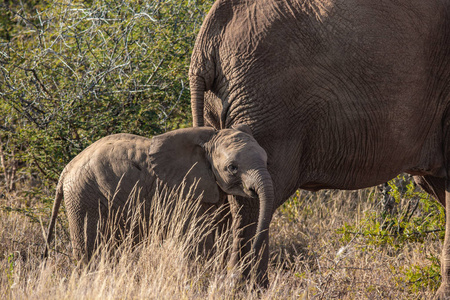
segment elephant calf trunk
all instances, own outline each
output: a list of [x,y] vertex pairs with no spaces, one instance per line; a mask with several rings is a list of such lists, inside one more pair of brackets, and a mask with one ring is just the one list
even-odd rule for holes
[[[271,177],[267,170],[260,172],[261,182],[258,186],[257,192],[260,202],[259,215],[255,239],[252,248],[253,254],[256,255],[255,261],[259,261],[257,268],[257,276],[259,283],[264,285],[268,281],[263,279],[268,277],[266,275],[268,263],[269,230],[270,222],[271,222],[274,204],[274,191]],[[259,260],[260,255],[262,255],[261,259]]]

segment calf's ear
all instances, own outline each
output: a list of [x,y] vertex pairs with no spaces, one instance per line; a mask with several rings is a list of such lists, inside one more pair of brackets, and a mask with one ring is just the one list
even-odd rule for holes
[[184,182],[186,185],[184,189],[184,194],[188,193],[192,185],[196,184],[196,188],[193,194],[195,200],[202,195],[202,201],[208,203],[219,203],[221,195],[203,146],[215,133],[215,129],[208,127],[197,127],[195,128],[178,129],[152,138],[152,143],[149,152],[149,157],[150,167],[161,182],[165,183],[170,188],[176,188]]

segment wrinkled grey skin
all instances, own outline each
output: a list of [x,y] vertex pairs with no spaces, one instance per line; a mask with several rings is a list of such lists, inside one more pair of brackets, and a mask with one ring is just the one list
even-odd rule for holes
[[[134,188],[139,191],[139,199],[148,209],[155,192],[163,187],[173,189],[180,185],[185,178],[187,188],[196,180],[198,182],[193,199],[197,199],[202,194],[201,198],[206,208],[223,203],[227,194],[251,197],[252,201],[261,201],[260,206],[268,208],[265,217],[270,216],[273,204],[273,195],[272,182],[267,170],[267,157],[265,151],[257,144],[246,125],[240,125],[230,129],[217,131],[212,128],[191,128],[175,130],[149,139],[144,137],[128,134],[116,134],[101,139],[84,150],[67,165],[61,174],[56,193],[51,220],[48,230],[47,246],[50,244],[59,207],[63,197],[68,216],[70,232],[75,258],[88,262],[96,248],[97,230],[102,230],[103,235],[109,236],[105,225],[110,215],[108,211],[110,207],[114,215],[123,213],[125,219],[135,203],[126,203],[128,197]],[[119,219],[117,223],[121,230],[128,230],[126,221]],[[44,257],[49,253],[47,248]]]
[[[297,189],[317,190],[327,188],[356,189],[377,185],[405,172],[418,176],[416,180],[443,204],[449,207],[450,201],[445,201],[450,191],[449,171],[450,145],[449,125],[450,83],[450,0],[390,0],[384,1],[362,0],[241,0],[219,0],[213,5],[202,26],[193,51],[190,70],[191,96],[194,126],[210,125],[218,129],[241,123],[249,124],[256,140],[266,150],[268,157],[268,168],[274,183],[276,209]],[[236,196],[235,205],[244,207],[234,216],[242,219],[241,228],[247,228],[235,245],[236,261],[251,248],[240,248],[255,234],[255,227],[245,227],[257,221],[257,208],[245,199]],[[450,296],[450,228],[447,228],[442,259],[442,284],[437,297]],[[264,283],[268,256],[266,252],[259,268]]]

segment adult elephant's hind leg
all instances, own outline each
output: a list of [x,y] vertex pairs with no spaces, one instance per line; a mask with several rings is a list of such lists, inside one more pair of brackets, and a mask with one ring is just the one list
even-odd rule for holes
[[445,238],[441,258],[441,267],[442,281],[441,286],[436,295],[436,299],[450,299],[450,217],[450,209],[448,204],[450,195],[450,180],[444,178],[440,178],[427,175],[428,176],[414,176],[414,179],[417,184],[429,194],[433,196],[445,207],[446,213],[446,227]]
[[444,243],[441,258],[441,274],[442,278],[441,281],[441,285],[439,289],[436,294],[436,299],[450,299],[450,180],[447,178],[446,183],[445,190],[446,226]]

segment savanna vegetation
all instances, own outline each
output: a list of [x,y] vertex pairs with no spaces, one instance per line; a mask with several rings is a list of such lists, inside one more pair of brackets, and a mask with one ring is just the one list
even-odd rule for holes
[[[5,1],[0,4],[0,299],[113,299],[134,298],[170,299],[250,299],[260,297],[264,299],[421,299],[430,297],[440,284],[439,261],[445,222],[443,207],[413,185],[410,177],[402,176],[390,182],[390,191],[384,195],[377,187],[353,192],[327,191],[312,193],[299,191],[277,211],[271,226],[271,265],[269,269],[271,284],[267,291],[259,291],[250,283],[242,286],[222,262],[226,260],[228,244],[225,237],[218,241],[218,254],[208,258],[193,255],[199,230],[194,227],[187,236],[174,224],[162,240],[158,230],[148,233],[149,238],[136,249],[128,241],[115,251],[102,253],[97,261],[87,267],[79,266],[72,258],[66,217],[63,209],[59,216],[55,243],[46,264],[41,257],[44,247],[44,232],[50,217],[55,184],[62,169],[72,158],[93,141],[111,133],[124,132],[150,136],[177,128],[190,126],[188,71],[190,53],[199,27],[213,0],[43,1]],[[189,210],[180,209],[177,221],[187,217]]]

